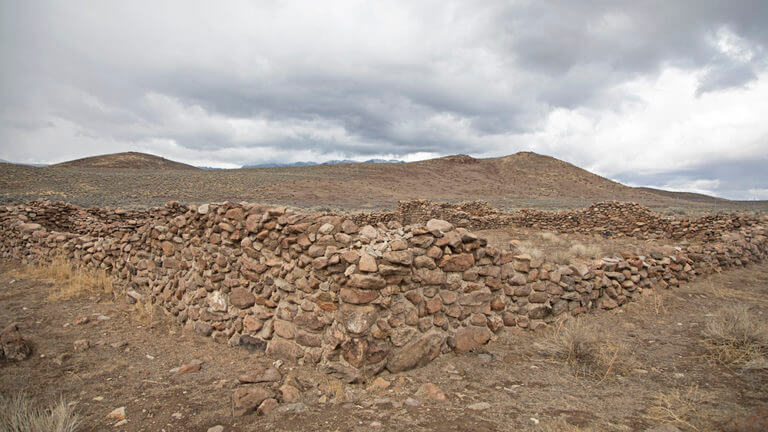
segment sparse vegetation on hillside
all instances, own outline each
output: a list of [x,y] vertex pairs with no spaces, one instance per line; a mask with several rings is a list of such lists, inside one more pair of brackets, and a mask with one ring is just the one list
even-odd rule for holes
[[[504,157],[487,159],[445,158],[402,164],[358,164],[223,170],[178,169],[160,158],[136,161],[121,155],[109,155],[43,168],[0,163],[0,201],[44,199],[62,200],[85,206],[105,206],[144,207],[163,204],[169,200],[196,203],[230,200],[275,203],[300,207],[322,207],[350,209],[394,209],[398,200],[421,199],[427,198],[436,201],[486,200],[498,208],[543,208],[547,209],[584,207],[596,201],[617,199],[635,201],[655,208],[688,207],[702,211],[711,210],[714,202],[688,201],[621,185],[554,158],[530,153],[520,153]],[[717,202],[717,210],[726,210],[733,202]],[[135,169],[114,169],[109,167],[130,167]]]

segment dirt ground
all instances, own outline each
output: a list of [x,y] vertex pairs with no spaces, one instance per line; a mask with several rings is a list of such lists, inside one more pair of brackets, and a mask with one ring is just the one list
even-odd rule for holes
[[[273,363],[261,353],[217,343],[208,338],[184,332],[171,317],[126,303],[121,296],[89,295],[62,301],[48,300],[57,284],[29,279],[17,263],[7,262],[0,264],[0,325],[17,322],[24,337],[35,345],[32,357],[24,361],[0,363],[0,392],[7,395],[23,391],[42,404],[62,397],[74,405],[84,431],[120,430],[131,431],[205,431],[215,425],[223,425],[226,431],[369,431],[373,430],[448,431],[478,430],[483,431],[637,431],[670,421],[682,430],[717,431],[731,418],[743,416],[755,408],[768,406],[768,371],[715,364],[708,360],[701,336],[704,325],[724,304],[745,303],[756,317],[768,316],[768,263],[703,279],[683,287],[654,294],[620,310],[587,315],[604,342],[627,348],[617,364],[594,376],[577,376],[574,369],[539,349],[555,329],[535,333],[507,331],[477,352],[444,355],[424,368],[393,375],[381,375],[390,385],[384,389],[364,384],[345,384],[307,365],[282,364],[279,371],[303,390],[300,404],[283,405],[267,416],[232,417],[231,398],[239,375],[259,364]],[[417,392],[425,382],[440,386],[447,399],[437,402]],[[195,359],[203,360],[200,372],[176,375],[169,370]],[[106,417],[113,409],[124,406],[128,422],[115,428],[117,421]],[[85,339],[92,346],[84,351],[74,351],[75,341]],[[75,324],[81,315],[91,318],[87,324]]]

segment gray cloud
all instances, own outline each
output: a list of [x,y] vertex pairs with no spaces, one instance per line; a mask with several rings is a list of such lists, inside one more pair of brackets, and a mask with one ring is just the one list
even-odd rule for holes
[[[332,2],[320,8],[301,2],[230,2],[215,6],[206,2],[94,2],[78,8],[59,2],[17,2],[0,0],[0,53],[5,61],[0,73],[0,158],[22,161],[48,162],[110,151],[134,150],[164,152],[163,156],[211,165],[268,162],[280,160],[387,157],[464,153],[491,156],[532,148],[607,172],[597,159],[623,149],[627,143],[570,138],[571,129],[555,127],[552,119],[562,111],[586,116],[596,136],[615,115],[631,118],[647,101],[629,85],[639,80],[653,81],[671,67],[698,78],[694,93],[700,98],[759,82],[767,73],[768,10],[761,1],[591,1],[445,2],[389,3],[367,7],[356,3]],[[756,147],[750,136],[735,157],[745,159],[768,152],[764,143]],[[648,155],[665,149],[645,141]],[[709,161],[720,159],[723,153],[709,148]],[[646,169],[657,167],[649,156]],[[658,136],[653,141],[668,141],[669,136]],[[620,166],[611,168],[611,174],[622,172]],[[735,150],[732,142],[723,152]]]

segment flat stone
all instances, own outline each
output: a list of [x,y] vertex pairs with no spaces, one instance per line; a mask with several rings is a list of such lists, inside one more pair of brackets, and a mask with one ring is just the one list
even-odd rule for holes
[[351,288],[342,288],[340,292],[339,297],[343,302],[354,304],[366,304],[380,297],[379,291],[373,290],[363,290]]
[[426,229],[431,232],[448,232],[454,229],[454,225],[447,221],[439,219],[430,219],[426,225]]
[[456,272],[462,272],[469,269],[474,265],[475,261],[473,255],[466,253],[461,253],[463,254],[447,255],[443,256],[439,266],[445,271]]
[[353,274],[350,278],[349,282],[350,286],[356,288],[372,290],[377,289],[383,289],[386,285],[386,280],[377,275],[373,274]]
[[243,374],[238,377],[238,381],[242,383],[251,383],[274,382],[280,381],[282,377],[281,373],[277,369],[273,367],[262,369],[257,369],[247,372]]

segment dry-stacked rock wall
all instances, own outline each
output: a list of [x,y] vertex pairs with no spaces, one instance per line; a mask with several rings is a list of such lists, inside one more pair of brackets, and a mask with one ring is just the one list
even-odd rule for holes
[[694,218],[666,218],[636,203],[612,201],[595,203],[584,209],[560,211],[548,211],[525,209],[510,213],[501,212],[494,209],[486,202],[478,201],[461,203],[433,202],[424,200],[400,201],[395,212],[361,213],[350,217],[361,223],[373,223],[395,221],[406,223],[423,223],[432,218],[443,219],[461,227],[472,229],[486,229],[516,226],[566,233],[598,234],[608,237],[633,237],[641,239],[685,239],[701,241],[718,241],[722,232],[735,230],[760,223],[758,217],[741,214],[717,214]]
[[163,307],[187,328],[226,343],[260,349],[272,356],[317,364],[351,381],[386,368],[394,373],[425,364],[443,352],[470,350],[488,341],[505,327],[540,328],[563,316],[581,314],[594,308],[611,309],[642,295],[646,290],[677,285],[700,275],[765,259],[768,244],[764,227],[747,223],[708,241],[641,256],[624,256],[565,266],[487,245],[485,240],[443,219],[404,225],[395,220],[364,226],[345,216],[298,213],[281,207],[227,203],[189,207],[176,203],[141,212],[73,208],[65,205],[43,202],[0,208],[0,225],[3,232],[0,248],[3,256],[30,262],[42,262],[62,253],[78,265],[107,270],[138,296]]

